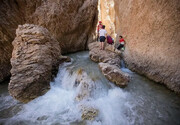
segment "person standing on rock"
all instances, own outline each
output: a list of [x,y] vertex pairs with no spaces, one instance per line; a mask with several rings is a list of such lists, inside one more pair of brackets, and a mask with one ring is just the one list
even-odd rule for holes
[[122,36],[118,36],[120,37],[119,43],[121,44],[116,48],[119,50],[123,49],[125,45],[125,41]]
[[100,46],[101,50],[104,50],[104,43],[107,35],[107,31],[105,29],[105,25],[103,25],[101,30],[99,31],[100,41]]
[[102,30],[102,26],[103,26],[101,21],[99,21],[99,25],[97,27],[97,42],[99,39],[99,32],[101,28]]

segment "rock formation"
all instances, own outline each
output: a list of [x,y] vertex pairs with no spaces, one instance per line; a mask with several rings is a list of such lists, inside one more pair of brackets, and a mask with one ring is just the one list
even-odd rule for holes
[[117,66],[106,63],[99,63],[99,66],[102,72],[106,78],[114,83],[118,86],[122,88],[124,88],[126,86],[130,79],[130,76],[126,73],[125,73],[118,69],[120,68],[118,67]]
[[81,111],[82,111],[82,115],[81,116],[82,120],[89,120],[93,121],[98,114],[100,112],[98,110],[92,107],[84,106],[82,106]]
[[100,48],[98,42],[94,42],[94,43],[89,44],[89,51],[90,49],[89,55],[91,59],[92,60],[99,63],[99,67],[105,77],[110,81],[114,83],[118,86],[124,88],[128,83],[130,79],[130,77],[129,75],[125,73],[120,70],[120,56],[117,54],[108,50],[100,50]]
[[99,0],[98,7],[99,14],[98,16],[99,20],[101,20],[104,26],[105,24],[106,28],[105,28],[110,36],[114,38],[116,37],[116,34],[115,27],[116,29],[115,24],[115,19],[116,21],[115,15],[116,17],[115,13],[114,2],[113,0]]
[[89,43],[89,47],[88,45],[90,51],[89,54],[89,55],[92,61],[93,60],[95,62],[99,62],[108,63],[112,65],[116,65],[116,66],[120,67],[120,56],[118,54],[108,51],[106,51],[100,50],[99,45],[99,43],[95,42],[90,44]]
[[11,74],[12,74],[8,89],[9,89],[10,95],[11,95],[16,99],[22,102],[27,102],[45,93],[48,89],[50,80],[51,80],[52,72],[57,71],[59,64],[60,53],[60,49],[58,41],[52,37],[48,30],[42,27],[35,25],[30,24],[26,24],[24,25],[19,25],[18,29],[16,31],[16,37],[13,42],[13,47],[14,47],[11,60],[12,69],[11,70]]
[[12,1],[1,0],[0,3],[0,61],[0,83],[6,77],[10,75],[10,71],[11,67],[10,64],[10,60],[13,48],[11,44],[15,36],[15,31],[19,24],[23,24],[28,23],[42,26],[47,29],[59,43],[61,48],[63,54],[64,53],[73,52],[86,49],[89,42],[92,42],[93,34],[97,20],[97,6],[98,0],[38,0],[34,1],[28,0],[10,0]]
[[[105,6],[109,11],[101,11],[101,16],[100,18],[105,25],[107,25],[107,29],[109,29],[108,25],[113,22],[115,26],[115,31],[117,35],[123,35],[126,41],[126,48],[124,58],[129,68],[139,73],[144,75],[153,80],[157,82],[164,83],[167,87],[176,92],[180,92],[180,31],[180,0],[160,0],[156,1],[150,0],[143,1],[137,0],[120,0],[122,1],[116,0],[100,0],[101,4],[100,3],[101,7]],[[102,17],[110,17],[108,18],[104,18]]]

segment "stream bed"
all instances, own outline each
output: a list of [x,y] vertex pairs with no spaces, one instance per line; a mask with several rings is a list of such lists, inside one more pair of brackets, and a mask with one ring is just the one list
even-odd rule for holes
[[[35,99],[27,104],[23,104],[13,99],[8,93],[7,89],[7,85],[8,81],[0,84],[0,125],[180,125],[180,97],[162,85],[160,85],[148,79],[133,72],[126,68],[122,68],[122,72],[123,71],[131,75],[132,79],[126,88],[122,89],[116,86],[105,78],[100,71],[97,63],[92,62],[89,58],[88,51],[86,51],[67,55],[72,58],[72,62],[61,65],[58,72],[57,76],[54,81],[50,83],[52,88],[44,95]],[[75,80],[77,76],[75,72],[79,69],[83,69],[93,81],[94,86],[93,89],[92,96],[85,100],[77,103],[74,99],[77,94],[78,89],[74,87]],[[86,121],[81,120],[81,112],[79,108],[80,104],[85,104],[99,110],[98,115],[93,121],[86,120]]]

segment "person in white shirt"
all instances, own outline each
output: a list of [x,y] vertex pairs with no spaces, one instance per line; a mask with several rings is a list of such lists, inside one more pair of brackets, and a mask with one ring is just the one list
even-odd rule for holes
[[99,32],[100,40],[100,44],[101,50],[104,50],[104,43],[107,35],[107,31],[105,29],[105,24],[104,26],[103,24],[102,29],[101,28]]

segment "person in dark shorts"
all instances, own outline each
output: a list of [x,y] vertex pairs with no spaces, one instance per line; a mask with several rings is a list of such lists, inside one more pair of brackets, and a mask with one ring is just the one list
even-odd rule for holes
[[103,25],[101,30],[99,31],[100,41],[100,46],[101,50],[104,50],[104,43],[107,35],[107,31],[105,29],[105,25]]

